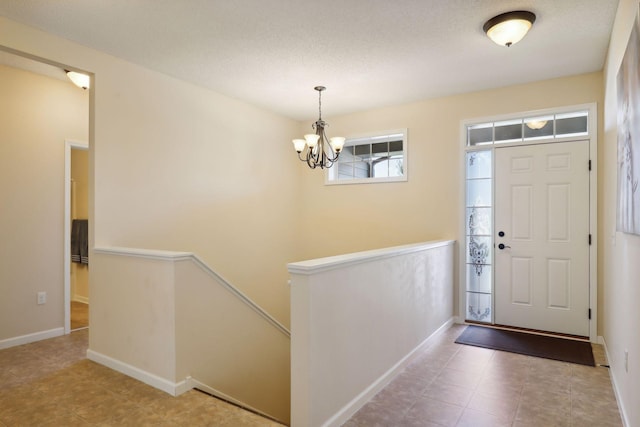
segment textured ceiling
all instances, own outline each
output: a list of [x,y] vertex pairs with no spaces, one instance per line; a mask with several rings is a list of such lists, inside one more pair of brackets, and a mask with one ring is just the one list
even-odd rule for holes
[[[317,85],[327,86],[323,96],[323,116],[329,116],[431,98],[602,70],[618,0],[261,0],[0,0],[0,15],[161,72],[210,88],[220,93],[258,105],[299,120],[317,118],[317,94],[312,88]],[[486,20],[504,11],[528,9],[538,15],[535,25],[524,40],[510,48],[497,46],[484,35],[482,27]]]

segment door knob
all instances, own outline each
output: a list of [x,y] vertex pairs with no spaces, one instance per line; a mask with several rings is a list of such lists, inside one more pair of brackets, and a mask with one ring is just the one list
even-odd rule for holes
[[512,248],[509,246],[505,245],[502,243],[501,242],[498,246],[499,249],[502,250],[506,248]]
[[498,237],[504,237],[505,235],[504,231],[499,231],[498,235],[500,236]]

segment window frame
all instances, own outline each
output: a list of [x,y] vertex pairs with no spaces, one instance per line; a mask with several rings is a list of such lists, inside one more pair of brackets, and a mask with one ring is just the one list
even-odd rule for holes
[[[503,116],[498,118],[490,118],[464,121],[463,135],[465,135],[465,148],[470,149],[481,149],[496,146],[524,145],[548,142],[558,142],[580,138],[588,138],[592,131],[590,114],[593,114],[589,106],[585,104],[576,106],[544,110],[517,113]],[[584,117],[586,124],[586,130],[573,133],[558,133],[557,126],[558,120]],[[526,136],[527,131],[525,129],[527,123],[535,121],[541,119],[546,119],[551,122],[552,130],[551,134],[539,136]],[[519,126],[521,130],[519,137],[508,139],[496,139],[496,129],[509,126]],[[490,140],[472,143],[470,132],[475,129],[486,129],[490,134]]]
[[397,129],[354,135],[347,137],[344,148],[356,145],[372,144],[380,142],[388,142],[395,135],[401,135],[402,143],[402,162],[403,173],[401,176],[389,177],[374,177],[347,179],[341,180],[337,178],[340,159],[330,168],[325,170],[325,185],[339,185],[368,184],[402,182],[408,181],[408,128]]

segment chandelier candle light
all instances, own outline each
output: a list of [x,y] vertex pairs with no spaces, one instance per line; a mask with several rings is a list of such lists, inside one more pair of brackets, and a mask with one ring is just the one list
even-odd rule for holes
[[321,94],[326,88],[323,86],[316,86],[314,89],[318,91],[319,101],[319,119],[311,126],[315,130],[315,134],[308,134],[304,135],[304,139],[294,139],[293,143],[299,159],[306,162],[311,169],[319,167],[322,169],[331,167],[338,159],[340,153],[345,143],[345,137],[335,137],[328,139],[325,132],[325,127],[329,125],[321,118]]

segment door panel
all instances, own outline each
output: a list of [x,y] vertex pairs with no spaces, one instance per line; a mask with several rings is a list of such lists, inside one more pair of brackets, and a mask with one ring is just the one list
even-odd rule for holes
[[[588,141],[495,148],[495,161],[495,323],[584,336],[589,336],[588,310],[589,306],[589,173],[588,169],[589,149]],[[504,237],[499,236],[498,231],[504,231]]]

